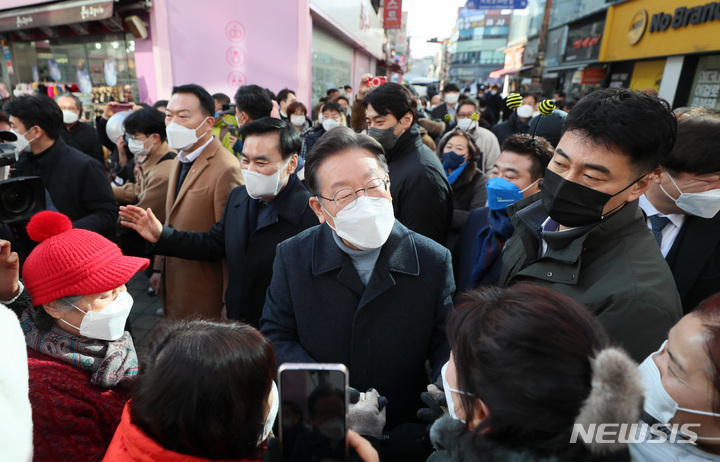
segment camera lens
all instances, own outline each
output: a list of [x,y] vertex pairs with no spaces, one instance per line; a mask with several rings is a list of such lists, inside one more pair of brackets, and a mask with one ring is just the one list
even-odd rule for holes
[[1,198],[2,206],[8,214],[17,215],[21,215],[34,207],[35,203],[35,200],[32,194],[27,194],[30,192],[27,188],[20,184],[14,184],[3,191]]

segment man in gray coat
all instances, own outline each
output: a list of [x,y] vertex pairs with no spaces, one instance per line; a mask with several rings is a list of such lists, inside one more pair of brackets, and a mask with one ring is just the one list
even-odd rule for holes
[[595,314],[608,331],[637,361],[641,361],[664,341],[670,328],[682,316],[681,303],[672,275],[636,201],[650,186],[654,170],[673,147],[676,136],[676,120],[667,103],[651,95],[624,89],[607,89],[594,92],[582,99],[567,116],[562,137],[540,184],[540,193],[522,200],[508,207],[508,212],[516,231],[506,244],[499,284],[506,286],[518,281],[529,281],[567,295],[584,304]]
[[[344,363],[348,368],[351,386],[362,391],[372,387],[388,398],[386,430],[423,435],[426,427],[416,419],[416,411],[424,406],[419,399],[429,380],[436,380],[450,353],[445,334],[445,317],[451,309],[454,285],[449,251],[430,239],[408,229],[394,218],[388,179],[388,168],[380,144],[368,136],[356,134],[346,126],[329,130],[317,143],[306,162],[306,184],[311,195],[310,204],[321,223],[278,245],[273,270],[261,321],[261,330],[273,343],[279,364],[286,362]],[[426,359],[430,363],[431,377],[426,373]],[[394,435],[384,441],[395,442]]]

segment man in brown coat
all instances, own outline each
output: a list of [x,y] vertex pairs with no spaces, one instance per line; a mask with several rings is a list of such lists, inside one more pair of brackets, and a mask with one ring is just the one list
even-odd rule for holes
[[[167,195],[165,225],[183,231],[208,232],[216,222],[220,221],[231,190],[242,183],[241,169],[238,160],[212,136],[214,105],[211,95],[199,85],[190,84],[174,88],[172,96],[168,104],[165,122],[169,147],[179,151],[171,170]],[[172,319],[184,319],[195,315],[207,318],[220,318],[224,303],[223,298],[228,278],[226,260],[211,262],[186,260],[174,257],[157,257],[155,269],[161,271],[160,291],[165,315]],[[157,284],[158,277],[154,274],[150,284]]]

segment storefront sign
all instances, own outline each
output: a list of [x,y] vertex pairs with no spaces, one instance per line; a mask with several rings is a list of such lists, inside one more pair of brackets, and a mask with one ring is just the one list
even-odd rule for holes
[[700,57],[696,71],[691,94],[689,100],[689,106],[697,107],[716,108],[720,107],[719,101],[720,95],[720,55]]
[[523,65],[523,56],[525,51],[525,47],[520,47],[506,51],[505,59],[504,72],[513,71],[513,70],[520,69]]
[[113,13],[113,2],[106,0],[88,0],[84,1],[60,2],[41,7],[32,7],[0,12],[0,31],[11,31],[19,29],[56,26],[105,19],[111,17]]
[[618,61],[713,51],[720,50],[720,1],[712,2],[705,0],[683,0],[684,5],[678,7],[678,0],[635,0],[612,5],[608,8],[599,57],[599,61]]
[[605,23],[604,19],[597,21],[580,25],[570,26],[568,33],[566,45],[564,61],[566,62],[597,59],[600,51],[600,45],[602,40]]
[[676,8],[673,15],[662,12],[654,14],[651,19],[649,32],[653,33],[667,30],[670,27],[676,29],[693,25],[702,24],[711,21],[720,20],[720,2],[712,2],[702,6],[697,6],[693,8],[688,8],[684,6]]
[[384,6],[383,27],[386,29],[400,29],[402,26],[402,0],[386,0]]
[[3,46],[3,50],[6,62],[6,66],[8,70],[8,74],[14,74],[14,70],[12,64],[10,48],[7,46]]
[[635,63],[631,79],[629,88],[642,91],[649,90],[653,90],[658,91],[661,83],[665,65],[665,59],[659,59],[661,60],[641,61]]
[[469,9],[481,10],[504,9],[525,9],[528,5],[528,0],[468,0],[465,7]]
[[579,82],[583,85],[600,85],[605,77],[605,69],[601,68],[587,68],[582,71],[581,82]]

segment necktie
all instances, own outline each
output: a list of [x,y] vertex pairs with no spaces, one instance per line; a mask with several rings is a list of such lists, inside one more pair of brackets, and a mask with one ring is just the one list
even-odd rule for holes
[[661,246],[662,242],[662,232],[665,227],[671,222],[667,217],[656,215],[650,216],[650,218],[652,231],[659,246]]

